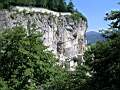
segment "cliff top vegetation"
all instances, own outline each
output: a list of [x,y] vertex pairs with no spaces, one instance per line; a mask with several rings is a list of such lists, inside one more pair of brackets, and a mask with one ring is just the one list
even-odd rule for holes
[[47,9],[59,12],[68,12],[73,13],[73,14],[77,12],[79,14],[74,14],[76,15],[83,18],[83,20],[87,21],[86,17],[80,13],[76,10],[74,9],[74,5],[72,1],[73,0],[68,1],[70,2],[68,3],[67,4],[65,0],[0,0],[0,9],[9,9],[11,5],[12,6],[23,6],[36,7],[47,8]]

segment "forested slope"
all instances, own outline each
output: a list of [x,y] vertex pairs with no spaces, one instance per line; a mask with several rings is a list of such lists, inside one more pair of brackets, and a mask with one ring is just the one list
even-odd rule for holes
[[17,6],[15,5],[22,6],[31,6],[40,7],[47,8],[51,10],[63,12],[73,12],[74,10],[73,6],[74,8],[74,6],[71,0],[68,4],[64,1],[66,0],[0,0],[0,8],[7,8],[12,5],[13,6]]

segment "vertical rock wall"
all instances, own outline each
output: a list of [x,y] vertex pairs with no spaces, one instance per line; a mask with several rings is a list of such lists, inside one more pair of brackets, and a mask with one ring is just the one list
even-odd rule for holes
[[[23,10],[22,8],[21,12],[18,8],[18,10],[14,10],[8,11],[6,10],[0,11],[0,26],[1,28],[12,27],[21,25],[25,27],[26,28],[31,27],[35,27],[35,29],[43,33],[43,41],[44,45],[50,47],[47,49],[52,50],[52,51],[59,59],[60,60],[60,64],[64,66],[63,67],[67,65],[67,66],[70,70],[74,70],[77,63],[78,62],[81,62],[85,46],[84,40],[85,42],[85,38],[84,34],[87,28],[87,24],[86,21],[82,20],[83,19],[77,20],[73,20],[70,14],[71,13],[64,13],[52,12],[48,10],[45,12],[39,11],[38,7],[36,10],[34,7],[34,11],[30,10]],[[79,58],[79,60],[80,61],[77,61],[78,59],[75,58]],[[41,8],[40,10],[42,10]]]

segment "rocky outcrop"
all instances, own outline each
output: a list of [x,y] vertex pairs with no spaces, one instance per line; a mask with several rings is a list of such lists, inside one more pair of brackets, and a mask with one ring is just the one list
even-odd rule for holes
[[[47,49],[52,50],[52,51],[59,59],[60,60],[60,64],[64,66],[69,66],[67,67],[71,70],[74,70],[74,68],[77,64],[77,62],[81,62],[85,46],[85,42],[84,44],[85,39],[84,34],[87,28],[87,22],[81,19],[79,20],[75,20],[72,18],[70,13],[61,13],[50,11],[49,13],[49,10],[45,12],[41,11],[37,7],[37,9],[34,8],[32,12],[32,9],[22,10],[18,8],[14,8],[14,10],[8,11],[6,10],[0,11],[0,26],[1,28],[12,27],[21,25],[26,28],[34,28],[42,33],[43,33],[43,37],[42,37],[44,45],[50,47]],[[77,59],[78,58],[80,59]],[[77,61],[78,60],[80,61]]]

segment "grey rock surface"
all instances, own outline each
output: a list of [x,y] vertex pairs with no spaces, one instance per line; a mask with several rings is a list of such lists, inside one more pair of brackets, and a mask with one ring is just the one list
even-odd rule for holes
[[62,15],[59,13],[60,15],[58,16],[54,15],[51,13],[48,14],[46,11],[45,13],[39,12],[26,12],[25,10],[23,11],[12,10],[10,11],[6,10],[2,10],[1,12],[0,10],[0,28],[9,28],[22,25],[25,28],[33,28],[33,26],[36,30],[41,32],[42,34],[43,32],[43,36],[42,38],[44,45],[49,47],[48,50],[52,50],[52,52],[57,56],[55,57],[59,58],[60,64],[64,67],[66,62],[70,64],[69,65],[70,70],[74,70],[74,67],[78,64],[74,61],[72,61],[72,58],[77,57],[82,59],[79,60],[83,60],[82,57],[84,52],[85,46],[85,42],[84,44],[85,39],[85,35],[84,35],[87,28],[87,23],[81,19],[80,19],[78,23],[78,21],[74,21],[71,17],[70,15]]

